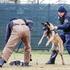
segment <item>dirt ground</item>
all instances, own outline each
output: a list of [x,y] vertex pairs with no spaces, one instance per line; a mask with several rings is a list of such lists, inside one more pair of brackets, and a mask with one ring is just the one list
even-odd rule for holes
[[54,65],[46,65],[45,63],[49,60],[50,54],[48,54],[44,52],[37,52],[39,53],[35,52],[37,53],[33,52],[32,54],[32,58],[33,60],[34,61],[30,62],[30,66],[29,67],[15,66],[10,66],[9,63],[10,61],[17,60],[22,60],[23,58],[23,53],[13,53],[12,55],[6,64],[3,64],[5,65],[1,68],[0,69],[1,70],[70,70],[70,55],[66,54],[64,54],[64,57],[65,65],[62,65],[61,63],[61,59],[60,55],[57,56],[56,61]]

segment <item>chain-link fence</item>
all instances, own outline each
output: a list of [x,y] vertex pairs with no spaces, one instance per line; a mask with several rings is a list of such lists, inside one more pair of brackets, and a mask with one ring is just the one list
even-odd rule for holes
[[[33,28],[32,26],[33,29],[31,37],[32,37],[32,43],[31,44],[33,49],[48,49],[46,48],[45,48],[45,44],[47,39],[44,39],[42,44],[38,47],[38,44],[37,46],[39,39],[40,41],[40,39],[42,35],[42,31],[43,33],[41,22],[47,21],[47,20],[55,24],[56,25],[59,23],[57,15],[57,10],[60,5],[56,5],[44,4],[37,4],[39,5],[35,4],[27,4],[23,5],[15,4],[0,4],[0,47],[2,50],[5,44],[5,34],[6,26],[9,22],[10,19],[14,17],[21,18],[23,19],[24,18],[33,20],[34,24],[33,22]],[[70,10],[70,5],[64,5],[69,12]],[[21,45],[20,45],[18,46],[23,46]]]

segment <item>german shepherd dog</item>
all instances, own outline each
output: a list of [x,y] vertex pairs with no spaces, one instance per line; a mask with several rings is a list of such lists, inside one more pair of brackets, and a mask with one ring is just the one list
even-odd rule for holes
[[47,40],[46,46],[47,46],[51,43],[52,44],[52,48],[50,49],[55,50],[59,51],[60,56],[61,56],[63,66],[64,64],[63,53],[64,47],[63,46],[63,42],[61,38],[57,32],[55,31],[58,31],[54,29],[54,25],[52,23],[46,22],[44,23],[42,23],[44,31],[42,36],[38,44],[38,46],[41,44],[44,37],[47,37],[48,41]]

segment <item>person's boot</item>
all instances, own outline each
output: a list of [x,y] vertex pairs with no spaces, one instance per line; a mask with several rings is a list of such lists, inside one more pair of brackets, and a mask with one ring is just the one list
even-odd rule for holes
[[57,50],[53,50],[51,55],[50,60],[45,64],[55,64],[55,60],[58,54],[58,50],[56,51]]
[[1,68],[4,64],[5,63],[7,62],[3,59],[1,57],[0,59],[0,66]]

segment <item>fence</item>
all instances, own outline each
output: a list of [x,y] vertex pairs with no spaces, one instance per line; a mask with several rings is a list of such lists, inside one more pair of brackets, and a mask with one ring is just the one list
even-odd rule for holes
[[[55,24],[56,25],[59,23],[57,15],[57,10],[60,5],[54,4],[49,5],[51,4],[39,4],[41,5],[37,4],[27,4],[23,5],[17,4],[0,4],[0,47],[2,50],[5,44],[5,34],[6,26],[9,22],[10,19],[14,17],[29,19],[33,20],[34,24],[33,22],[33,29],[31,37],[32,37],[31,41],[32,49],[46,49],[45,46],[46,41],[45,38],[43,42],[38,48],[37,44],[40,39],[42,35],[42,31],[43,33],[41,22],[47,21],[47,20]],[[70,11],[70,7],[69,9],[70,5],[65,5],[67,4],[63,5],[66,7],[68,11]],[[22,45],[21,46],[22,48]]]

